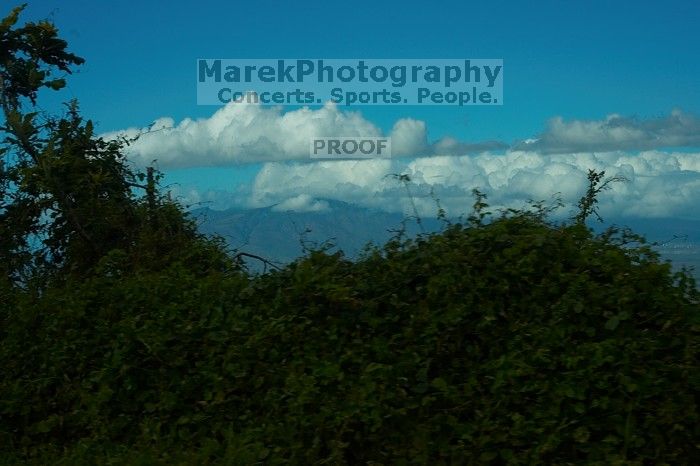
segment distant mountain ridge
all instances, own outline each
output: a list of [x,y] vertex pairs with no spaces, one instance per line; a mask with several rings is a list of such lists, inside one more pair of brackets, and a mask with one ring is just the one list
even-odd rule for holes
[[[392,230],[400,229],[404,215],[359,206],[340,201],[323,199],[329,207],[325,210],[305,212],[293,211],[279,211],[273,206],[246,210],[238,209],[231,209],[220,211],[205,208],[192,211],[192,215],[199,223],[201,231],[206,234],[216,234],[222,236],[232,248],[259,255],[271,260],[282,263],[289,262],[303,254],[304,246],[320,245],[326,242],[333,243],[349,257],[356,257],[369,241],[379,245],[383,244],[395,234]],[[438,219],[420,219],[424,231],[438,231],[440,227]],[[421,228],[413,218],[405,221],[406,233],[412,236],[420,232]]]
[[[381,245],[391,238],[404,221],[407,235],[414,236],[422,231],[415,219],[406,219],[401,213],[392,213],[331,199],[321,199],[329,208],[316,211],[282,211],[275,205],[259,208],[217,210],[202,208],[191,211],[203,233],[221,235],[231,248],[260,256],[280,264],[291,262],[303,254],[304,248],[329,242],[333,244],[351,258],[356,258],[368,242]],[[597,231],[611,224],[626,226],[643,235],[651,242],[656,242],[663,257],[670,260],[678,267],[683,265],[696,267],[696,277],[700,268],[700,220],[623,218],[610,220],[601,225],[593,225]],[[439,231],[443,224],[435,218],[421,218],[422,229],[427,232]]]

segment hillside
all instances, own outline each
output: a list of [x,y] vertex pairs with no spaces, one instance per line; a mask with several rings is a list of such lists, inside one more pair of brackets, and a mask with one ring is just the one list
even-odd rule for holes
[[[382,245],[400,228],[404,215],[366,208],[336,200],[326,199],[328,209],[318,212],[279,211],[273,206],[246,210],[242,209],[214,210],[206,208],[192,211],[192,215],[197,221],[200,231],[206,234],[214,234],[222,236],[231,248],[255,254],[280,264],[289,263],[303,254],[302,239],[308,247],[329,241],[351,258],[357,257],[367,243]],[[694,267],[694,275],[700,279],[700,220],[667,219],[621,218],[623,219],[609,219],[603,224],[591,223],[597,232],[613,224],[627,226],[646,237],[650,243],[660,243],[655,249],[660,252],[663,258],[671,261],[677,269],[683,266]],[[427,232],[435,232],[440,230],[442,223],[433,218],[422,218],[422,227]],[[421,231],[414,219],[405,219],[406,235],[413,237]],[[256,271],[261,265],[252,260],[249,265]]]

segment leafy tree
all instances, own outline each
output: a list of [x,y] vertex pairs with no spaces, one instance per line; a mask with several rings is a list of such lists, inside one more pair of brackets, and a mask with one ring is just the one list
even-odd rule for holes
[[602,221],[597,209],[598,199],[600,193],[611,188],[612,183],[628,181],[625,177],[619,175],[611,178],[605,179],[605,171],[598,172],[592,169],[588,170],[588,180],[589,184],[586,193],[581,198],[578,203],[578,213],[574,218],[577,223],[584,223],[591,215],[595,216],[597,220]]
[[[0,24],[0,100],[5,118],[4,130],[3,162],[0,166],[0,262],[4,274],[14,283],[26,284],[48,274],[62,273],[84,275],[93,269],[107,253],[117,250],[127,251],[133,265],[151,267],[172,260],[171,256],[186,252],[191,241],[204,246],[194,224],[186,219],[180,208],[157,193],[156,175],[151,168],[146,174],[134,171],[127,163],[123,154],[124,140],[105,141],[94,134],[93,123],[80,117],[77,101],[68,103],[65,115],[57,117],[38,112],[35,107],[39,91],[43,88],[58,90],[65,86],[63,75],[70,74],[73,66],[83,64],[83,59],[67,51],[67,43],[59,37],[56,27],[47,20],[15,27],[23,7],[17,7]],[[210,244],[211,259],[221,267],[225,260],[219,245]],[[146,198],[137,198],[134,189],[145,190]]]

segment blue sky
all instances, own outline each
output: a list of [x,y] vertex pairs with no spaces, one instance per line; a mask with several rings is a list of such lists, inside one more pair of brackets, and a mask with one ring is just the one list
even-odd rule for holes
[[[558,116],[565,120],[602,120],[612,114],[643,120],[665,118],[676,108],[688,115],[700,115],[700,62],[697,58],[700,4],[693,1],[648,2],[556,1],[526,2],[514,1],[417,3],[372,1],[336,2],[217,2],[129,2],[31,1],[24,19],[52,18],[75,53],[85,58],[87,62],[69,82],[69,90],[59,98],[78,97],[84,114],[95,120],[102,132],[145,126],[160,117],[171,117],[176,124],[185,118],[209,118],[218,108],[196,105],[195,62],[199,58],[503,58],[505,105],[485,107],[413,106],[376,106],[352,107],[384,132],[389,132],[396,121],[404,117],[424,121],[430,142],[449,135],[461,141],[499,140],[510,144],[542,134],[549,120]],[[217,168],[165,169],[170,181],[190,184],[200,189],[223,189],[237,183],[251,182],[263,165],[254,163]],[[672,150],[691,152],[697,147],[680,144]]]
[[105,131],[148,122],[166,114],[175,118],[207,116],[213,108],[196,106],[193,75],[196,58],[211,57],[244,58],[313,57],[342,58],[504,58],[507,75],[505,85],[507,105],[495,108],[389,107],[361,109],[368,118],[387,124],[404,114],[434,122],[437,137],[445,133],[486,138],[518,139],[540,131],[544,121],[554,115],[577,118],[597,118],[609,113],[657,115],[677,107],[700,113],[700,97],[697,22],[700,18],[700,4],[693,1],[647,2],[551,1],[442,2],[438,4],[372,1],[334,2],[147,2],[34,1],[28,6],[27,17],[52,17],[75,52],[87,59],[78,76],[71,79],[71,87],[87,115],[93,116]]

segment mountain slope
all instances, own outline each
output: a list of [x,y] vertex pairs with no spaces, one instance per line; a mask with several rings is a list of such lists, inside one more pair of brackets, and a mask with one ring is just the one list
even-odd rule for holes
[[[307,212],[284,211],[275,206],[245,210],[231,209],[221,211],[205,208],[192,211],[203,233],[220,235],[236,250],[258,255],[277,263],[287,263],[303,255],[304,245],[308,248],[330,242],[350,257],[356,257],[368,242],[380,245],[385,243],[401,226],[404,215],[371,209],[335,200],[323,200],[329,207],[324,210]],[[594,229],[601,230],[611,224],[627,226],[646,237],[649,241],[659,243],[657,250],[677,267],[684,266],[695,266],[697,277],[700,270],[700,221],[677,219],[655,219],[626,218],[622,219],[610,219],[604,224],[593,224]],[[424,230],[430,232],[439,230],[442,224],[434,218],[423,218],[421,222]],[[412,237],[422,230],[414,219],[405,219],[406,233]],[[251,264],[254,269],[260,264]]]

